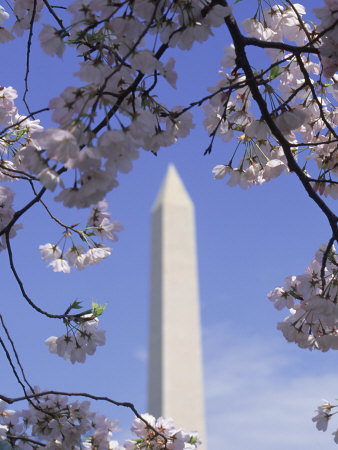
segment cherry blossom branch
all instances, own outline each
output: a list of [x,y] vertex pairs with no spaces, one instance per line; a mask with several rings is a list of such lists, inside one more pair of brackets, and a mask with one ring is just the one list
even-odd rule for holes
[[296,54],[297,62],[304,77],[306,83],[309,87],[311,91],[312,95],[318,106],[321,118],[327,127],[328,129],[337,140],[338,136],[330,124],[327,120],[324,113],[323,114],[322,104],[319,100],[313,85],[310,79],[309,75],[299,54],[297,56]]
[[[196,106],[200,106],[207,101],[211,99],[217,95],[222,92],[226,92],[239,89],[245,87],[247,84],[246,80],[237,83],[231,84],[227,86],[220,88],[214,92],[196,101],[192,102],[186,107],[181,110],[182,111],[175,112],[175,118],[181,116],[184,112],[188,111]],[[266,85],[270,81],[267,79],[263,81],[263,76],[270,72],[273,67],[278,66],[283,63],[293,58],[293,54],[292,56],[288,56],[271,64],[268,68],[256,75],[255,78],[259,86]],[[296,89],[293,94],[289,97],[288,101],[292,99],[304,86],[303,84],[302,86]]]
[[307,38],[309,42],[309,44],[312,40],[307,28],[306,27],[302,19],[302,18],[297,9],[294,5],[290,0],[286,0],[287,4],[289,4],[289,5],[297,17],[299,23]]
[[[337,19],[328,27],[321,32],[317,34],[315,38],[311,41],[311,45],[312,44],[320,40],[321,36],[322,37],[330,31],[334,29],[337,25],[338,23],[338,19]],[[320,53],[319,56],[320,58]]]
[[2,130],[0,135],[2,135],[8,131],[9,130],[19,125],[28,119],[42,112],[45,112],[50,110],[51,109],[47,107],[39,110],[35,111],[31,113],[26,116],[24,116],[18,121],[8,126]]
[[[316,203],[326,216],[330,224],[335,239],[338,240],[337,217],[313,189],[308,178],[304,173],[295,160],[291,151],[290,144],[276,125],[269,112],[266,103],[259,90],[253,73],[245,51],[246,45],[252,45],[254,43],[248,44],[248,39],[242,35],[236,22],[233,15],[225,17],[225,22],[232,37],[236,53],[236,62],[238,66],[242,68],[246,76],[247,82],[250,89],[251,93],[259,108],[263,118],[282,147],[287,160],[290,171],[295,172],[309,196]],[[300,59],[300,50],[296,52]],[[228,6],[227,1],[223,1],[225,5]],[[303,49],[303,47],[298,47],[298,49]]]
[[[110,78],[116,74],[121,69],[125,62],[131,54],[133,54],[139,44],[144,37],[147,33],[155,17],[160,2],[157,1],[154,8],[152,15],[147,25],[140,35],[131,49],[129,50],[120,63],[105,79],[103,84],[100,88],[97,94],[97,98],[92,108],[92,112],[91,117],[95,117],[95,112],[100,99],[105,89]],[[91,120],[87,126],[87,130],[90,128]],[[142,75],[141,79],[145,76],[140,71],[140,75]],[[136,88],[138,82],[135,87]]]
[[[338,23],[338,18],[332,25],[328,27],[320,33],[317,34],[315,38],[303,46],[296,46],[284,43],[275,42],[271,41],[263,41],[259,39],[251,37],[242,36],[245,43],[244,45],[250,45],[262,48],[272,48],[279,49],[283,51],[289,51],[296,55],[303,53],[310,53],[317,54],[319,57],[320,55],[319,49],[313,47],[309,47],[315,43],[323,36],[328,32],[334,29]],[[222,4],[223,0],[220,0],[219,3]]]
[[307,53],[311,53],[319,55],[319,50],[316,48],[309,47],[313,41],[310,42],[303,46],[297,46],[280,42],[268,41],[263,41],[257,38],[249,37],[242,35],[242,45],[247,46],[253,46],[262,48],[267,49],[267,48],[278,49],[282,51],[288,51],[296,55],[306,52]]
[[30,399],[37,399],[40,397],[51,395],[58,395],[70,397],[83,397],[88,398],[92,400],[99,401],[104,401],[112,404],[119,407],[123,407],[131,410],[135,416],[145,424],[148,428],[154,432],[155,436],[159,436],[163,438],[166,444],[170,438],[159,431],[150,424],[137,410],[133,403],[129,402],[120,402],[112,399],[106,396],[97,396],[92,394],[86,393],[67,392],[51,390],[48,390],[43,392],[32,394],[27,395],[19,397],[13,398],[0,394],[0,399],[4,401],[9,404],[14,404],[14,403]]

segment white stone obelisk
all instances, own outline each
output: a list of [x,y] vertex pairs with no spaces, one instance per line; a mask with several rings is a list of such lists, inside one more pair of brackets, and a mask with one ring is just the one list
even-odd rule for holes
[[152,210],[151,294],[150,307],[149,383],[148,388],[148,411],[155,416],[172,417],[176,425],[187,431],[197,431],[204,444],[199,448],[206,450],[201,345],[197,263],[195,240],[194,206],[174,166],[170,165],[162,186]]

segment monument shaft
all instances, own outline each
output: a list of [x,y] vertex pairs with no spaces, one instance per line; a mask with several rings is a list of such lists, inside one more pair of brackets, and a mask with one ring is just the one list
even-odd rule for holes
[[[194,206],[174,167],[170,166],[152,212],[151,297],[150,304],[150,337],[149,360],[149,400],[148,409],[154,416],[173,417],[176,425],[188,431],[198,431],[201,438],[205,443],[204,410],[199,305],[196,250],[195,243]],[[203,450],[207,447],[203,445]]]

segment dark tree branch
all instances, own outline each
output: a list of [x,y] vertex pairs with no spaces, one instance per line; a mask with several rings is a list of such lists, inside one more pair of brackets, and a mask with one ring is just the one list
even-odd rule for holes
[[13,435],[7,434],[8,439],[13,440],[19,440],[37,445],[40,447],[46,447],[46,444],[40,442],[30,438],[26,437],[27,436]]

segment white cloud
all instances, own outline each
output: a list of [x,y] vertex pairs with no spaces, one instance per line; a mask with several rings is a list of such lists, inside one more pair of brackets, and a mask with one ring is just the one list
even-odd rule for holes
[[282,339],[273,339],[256,336],[238,337],[238,329],[235,333],[227,323],[207,330],[204,338],[206,361],[205,373],[207,422],[208,428],[208,450],[229,450],[305,450],[338,449],[331,434],[338,426],[338,422],[334,416],[327,433],[319,432],[311,420],[314,415],[314,411],[323,398],[334,400],[338,393],[338,377],[334,371],[327,372],[326,367],[314,367],[315,362],[310,366],[307,359],[303,362],[298,351],[283,343]]

